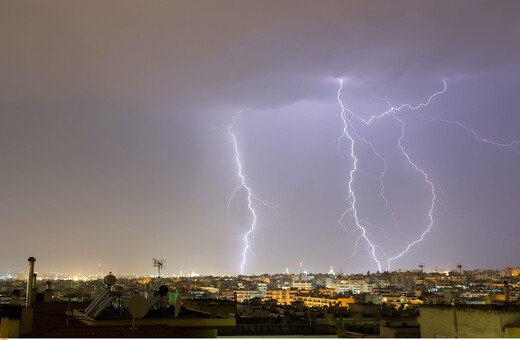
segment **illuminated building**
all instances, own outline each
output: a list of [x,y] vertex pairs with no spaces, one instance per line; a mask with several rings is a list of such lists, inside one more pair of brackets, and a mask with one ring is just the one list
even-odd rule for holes
[[306,307],[328,307],[332,306],[347,307],[351,304],[355,302],[354,297],[340,297],[336,298],[326,297],[304,296],[296,296],[296,301],[302,301]]
[[291,302],[291,297],[290,290],[286,289],[277,289],[275,290],[267,290],[266,295],[266,299],[272,300],[276,300],[278,304],[285,304],[289,305]]
[[367,293],[371,293],[374,288],[374,284],[369,283],[364,280],[341,280],[334,283],[334,287],[337,293],[339,294],[351,292],[354,294]]
[[259,291],[255,290],[250,290],[252,291],[246,290],[238,290],[234,292],[236,301],[240,303],[246,301],[244,300],[249,300],[258,297],[262,297],[263,293]]
[[312,282],[304,281],[293,281],[292,286],[291,284],[292,288],[294,288],[300,290],[311,290],[313,289],[313,285]]

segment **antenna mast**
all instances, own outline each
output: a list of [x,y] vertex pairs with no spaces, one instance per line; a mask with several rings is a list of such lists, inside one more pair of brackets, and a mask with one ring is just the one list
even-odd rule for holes
[[161,270],[163,266],[164,260],[158,260],[154,258],[152,258],[153,262],[153,266],[158,268],[158,278],[160,278],[160,276]]

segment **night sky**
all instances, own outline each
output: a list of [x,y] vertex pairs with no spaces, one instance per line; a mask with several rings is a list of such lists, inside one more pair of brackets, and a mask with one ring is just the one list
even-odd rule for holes
[[[348,178],[353,165],[348,138],[337,144],[344,129],[337,94],[342,77],[341,102],[352,112],[366,119],[389,109],[385,98],[394,106],[425,103],[432,94],[447,89],[432,99],[430,105],[416,110],[401,109],[396,115],[405,122],[402,144],[409,157],[428,175],[436,192],[432,229],[403,256],[391,262],[391,269],[416,269],[421,262],[427,271],[453,269],[459,264],[468,269],[519,266],[520,212],[520,144],[501,146],[478,140],[472,132],[448,121],[456,121],[477,133],[478,138],[505,144],[520,140],[520,116],[518,94],[520,87],[520,1],[33,1],[0,1],[0,271],[24,271],[28,256],[36,256],[36,271],[97,272],[100,261],[104,272],[154,272],[152,257],[167,259],[164,273],[239,274],[245,234],[252,223],[245,190],[238,190],[228,209],[228,200],[240,181],[232,142],[226,132],[236,114],[240,112],[233,127],[247,184],[256,195],[277,209],[252,202],[257,214],[256,231],[250,235],[244,273],[299,272],[300,261],[306,271],[357,273],[379,269],[359,228],[344,218],[345,229],[337,221],[348,207]],[[383,185],[388,207],[382,199],[379,180],[384,164],[357,136],[354,150],[358,160],[353,183],[358,214],[385,270],[387,259],[400,253],[426,230],[433,193],[421,174],[408,164],[398,145],[401,129],[400,122],[388,115],[367,126],[356,120],[355,127],[360,137],[369,140],[388,163]]]

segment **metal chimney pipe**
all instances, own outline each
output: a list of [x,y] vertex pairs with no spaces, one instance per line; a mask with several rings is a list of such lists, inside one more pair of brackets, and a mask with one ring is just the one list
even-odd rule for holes
[[507,281],[504,281],[504,293],[505,297],[504,299],[506,304],[509,304],[510,302],[510,289]]
[[37,260],[33,257],[29,257],[28,260],[28,277],[27,282],[26,303],[26,307],[31,307],[34,282],[35,279],[34,274],[34,262]]

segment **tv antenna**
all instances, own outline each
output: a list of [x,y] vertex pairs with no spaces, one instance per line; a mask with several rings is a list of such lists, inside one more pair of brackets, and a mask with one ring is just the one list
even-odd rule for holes
[[153,266],[158,268],[158,278],[160,278],[161,270],[163,267],[165,263],[165,260],[161,259],[158,260],[154,258],[152,258],[153,262]]

